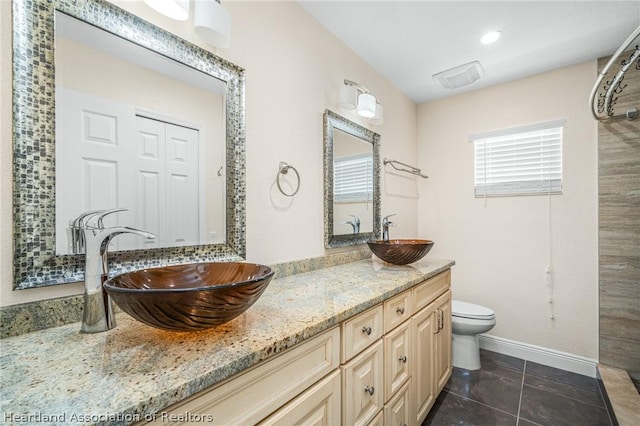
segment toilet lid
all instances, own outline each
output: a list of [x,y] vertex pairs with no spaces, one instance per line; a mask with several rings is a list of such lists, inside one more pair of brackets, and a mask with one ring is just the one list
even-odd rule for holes
[[495,315],[494,311],[489,308],[479,305],[461,301],[453,300],[452,303],[452,315],[454,316],[473,319],[490,319],[496,316]]

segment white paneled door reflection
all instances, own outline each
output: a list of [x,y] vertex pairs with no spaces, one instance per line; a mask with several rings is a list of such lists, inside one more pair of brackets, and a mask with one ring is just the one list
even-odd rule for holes
[[137,170],[137,196],[136,215],[141,226],[145,229],[157,229],[158,243],[163,247],[198,243],[199,222],[198,191],[198,131],[157,120],[136,116],[138,126],[139,166]]
[[56,102],[65,108],[57,108],[56,181],[56,250],[58,254],[69,253],[65,236],[69,219],[84,211],[128,206],[130,211],[116,214],[104,221],[106,226],[121,225],[137,227],[159,235],[156,240],[147,240],[126,235],[119,236],[111,243],[110,250],[138,249],[148,247],[166,247],[198,243],[199,231],[198,180],[199,168],[198,153],[200,133],[196,130],[136,115],[135,107],[70,90],[58,89]]

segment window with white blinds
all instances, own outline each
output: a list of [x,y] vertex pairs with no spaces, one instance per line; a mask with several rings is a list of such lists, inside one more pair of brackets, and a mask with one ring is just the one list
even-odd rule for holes
[[364,202],[372,200],[373,192],[373,156],[370,153],[336,158],[334,162],[334,202],[342,203],[353,202]]
[[563,130],[566,123],[564,119],[554,121],[472,135],[468,138],[474,143],[475,161],[475,196],[532,195],[537,194],[562,193],[562,152]]

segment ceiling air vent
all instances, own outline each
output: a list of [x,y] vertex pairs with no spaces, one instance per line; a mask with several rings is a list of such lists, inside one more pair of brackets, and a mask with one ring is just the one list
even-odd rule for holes
[[477,60],[473,62],[469,63],[452,68],[433,75],[434,80],[435,80],[441,84],[444,89],[456,89],[470,84],[480,79],[484,74],[483,68]]

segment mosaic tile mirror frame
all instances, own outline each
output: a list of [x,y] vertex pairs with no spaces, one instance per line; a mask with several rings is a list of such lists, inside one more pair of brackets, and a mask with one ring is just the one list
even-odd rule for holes
[[225,260],[242,260],[245,256],[245,116],[244,103],[245,75],[243,69],[213,54],[147,22],[105,1],[95,0],[13,0],[13,75],[14,203],[13,207],[14,229],[14,290],[83,281],[84,259],[82,255],[57,256],[55,249],[55,81],[54,46],[55,11],[61,12],[109,32],[225,82],[226,154],[226,242],[222,244],[126,251],[109,253],[110,271],[115,274],[134,269],[200,261]]
[[[325,248],[332,248],[363,244],[370,240],[380,238],[381,220],[380,173],[380,148],[381,138],[380,134],[374,132],[330,110],[325,110],[323,115],[324,159],[324,222]],[[334,222],[337,218],[334,209],[334,197],[335,193],[334,182],[334,169],[335,153],[334,135],[335,131],[341,131],[367,144],[371,144],[372,165],[372,195],[371,206],[372,232],[361,232],[338,235],[334,234]]]

